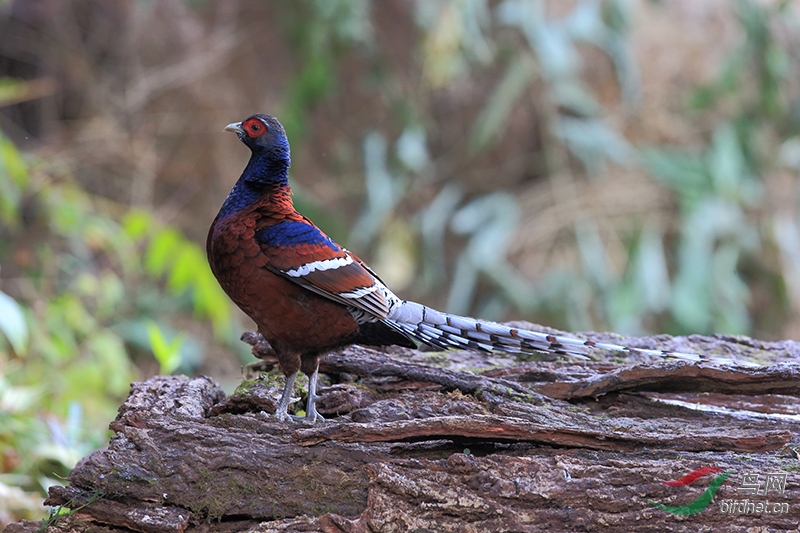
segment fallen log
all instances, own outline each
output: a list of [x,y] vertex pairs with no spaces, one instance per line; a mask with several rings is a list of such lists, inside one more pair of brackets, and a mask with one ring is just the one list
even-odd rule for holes
[[[721,366],[664,361],[633,365],[624,361],[590,363],[552,362],[522,363],[494,354],[440,354],[396,349],[383,352],[356,346],[328,355],[320,365],[327,385],[320,389],[319,410],[329,420],[315,426],[278,422],[270,416],[283,381],[273,373],[247,381],[229,398],[211,378],[157,377],[135,385],[110,427],[115,432],[107,447],[85,457],[71,473],[68,487],[52,487],[47,504],[70,510],[47,525],[48,532],[321,531],[329,532],[406,531],[713,531],[794,530],[800,522],[799,401],[800,344],[790,342],[762,343],[743,338],[706,337],[625,339],[591,334],[591,339],[696,352],[708,347],[731,358],[759,359],[765,367]],[[249,336],[263,371],[275,366],[268,346]],[[24,522],[8,526],[7,533],[38,531],[40,523]],[[706,475],[690,483],[664,484],[703,468]]]

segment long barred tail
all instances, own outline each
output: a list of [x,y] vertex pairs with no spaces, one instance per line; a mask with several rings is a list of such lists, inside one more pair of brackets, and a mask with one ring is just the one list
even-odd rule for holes
[[388,318],[383,320],[385,324],[409,337],[435,348],[444,349],[461,349],[490,352],[497,351],[509,353],[530,354],[542,353],[561,355],[586,360],[590,359],[587,355],[594,349],[600,349],[696,362],[710,362],[725,364],[754,365],[753,363],[734,361],[730,359],[664,350],[633,348],[615,344],[590,341],[505,326],[497,323],[444,313],[414,302],[402,301],[392,308]]

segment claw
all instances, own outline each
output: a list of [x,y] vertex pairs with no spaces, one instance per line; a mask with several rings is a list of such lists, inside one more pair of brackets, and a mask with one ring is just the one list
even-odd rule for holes
[[301,416],[293,415],[289,414],[287,419],[284,421],[290,421],[297,425],[303,425],[305,426],[314,425],[318,422],[324,422],[325,419],[317,413],[315,418],[312,418],[307,415],[305,416]]
[[288,413],[288,407],[292,400],[297,373],[286,377],[285,387],[280,401],[274,414],[275,418],[283,422],[289,422],[310,424],[314,424],[318,422],[324,422],[325,420],[317,411],[315,405],[317,396],[316,392],[318,377],[318,370],[315,370],[309,378],[307,407],[305,417],[299,417]]
[[273,416],[278,420],[282,422],[291,422],[289,421],[295,422],[302,417],[297,417],[286,412],[282,412],[276,411]]
[[307,413],[303,419],[308,423],[314,424],[318,422],[325,422],[326,419],[315,410],[317,409],[313,409],[313,411],[307,411]]

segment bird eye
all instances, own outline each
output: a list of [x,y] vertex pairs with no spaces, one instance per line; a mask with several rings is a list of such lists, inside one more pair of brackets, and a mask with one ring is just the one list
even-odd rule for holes
[[266,128],[263,123],[259,120],[254,118],[249,120],[244,123],[244,128],[248,135],[252,138],[259,137],[257,136],[262,135]]

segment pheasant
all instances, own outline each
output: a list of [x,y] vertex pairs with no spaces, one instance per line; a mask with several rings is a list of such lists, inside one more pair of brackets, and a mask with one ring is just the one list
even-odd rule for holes
[[548,353],[583,358],[594,348],[698,361],[705,360],[704,356],[657,350],[635,349],[613,344],[600,343],[505,326],[497,323],[445,313],[396,296],[362,260],[335,242],[294,208],[288,178],[290,163],[290,147],[283,127],[275,117],[265,114],[255,114],[241,122],[229,124],[224,130],[234,132],[251,151],[250,159],[210,227],[207,240],[207,255],[213,273],[228,296],[253,320],[276,354],[280,368],[286,377],[285,387],[275,413],[279,420],[296,419],[288,411],[299,370],[309,376],[308,395],[305,419],[312,423],[322,419],[315,407],[319,361],[326,352],[351,344],[415,346],[417,341],[438,349],[461,349],[490,352],[495,351],[519,354]]

